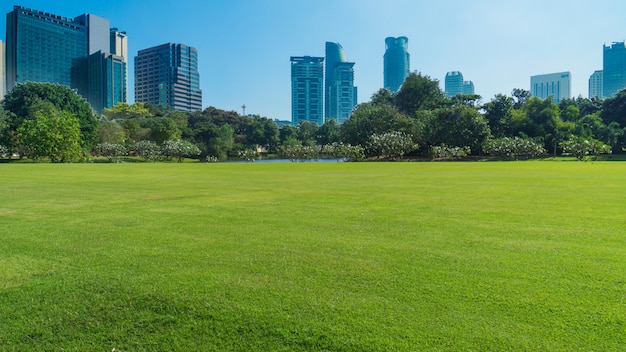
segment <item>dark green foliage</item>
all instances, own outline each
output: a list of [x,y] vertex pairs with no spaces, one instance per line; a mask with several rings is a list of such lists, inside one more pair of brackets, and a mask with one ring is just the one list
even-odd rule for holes
[[340,138],[340,131],[341,127],[335,119],[329,119],[324,122],[324,124],[318,129],[316,139],[318,144],[325,145],[334,143],[339,142]]
[[411,73],[405,80],[400,89],[396,94],[394,98],[394,104],[400,112],[410,116],[414,115],[416,111],[434,109],[442,106],[445,100],[444,95],[439,86],[439,82],[430,78],[429,76],[423,76],[419,73]]
[[344,122],[341,128],[341,138],[343,142],[355,145],[367,146],[370,136],[383,133],[396,131],[414,135],[420,135],[421,126],[418,120],[409,118],[398,111],[395,107],[387,105],[374,105],[370,103],[364,103],[357,106],[350,119]]
[[24,155],[36,161],[46,158],[55,163],[74,162],[80,160],[83,156],[81,152],[81,135],[79,122],[75,116],[65,111],[58,111],[53,109],[46,111],[40,111],[36,112],[33,118],[26,119],[18,128],[17,148]]
[[278,127],[274,121],[265,117],[255,116],[252,120],[246,127],[245,136],[246,134],[246,146],[253,147],[259,146],[269,151],[273,151],[278,147],[279,141],[279,131]]
[[483,106],[484,111],[484,115],[489,125],[492,136],[498,138],[510,134],[510,128],[509,124],[511,120],[514,103],[513,99],[507,96],[498,93],[492,100]]
[[421,112],[417,115],[417,119],[421,121],[424,126],[424,130],[421,141],[424,146],[434,146],[443,144],[454,147],[463,147],[467,146],[471,148],[472,153],[477,154],[483,141],[490,136],[488,123],[483,116],[479,114],[476,109],[465,107],[459,107],[455,108],[444,108],[431,111],[425,111]]
[[[81,137],[80,142],[82,146],[87,149],[91,148],[96,139],[96,135],[97,121],[89,104],[85,99],[81,97],[73,90],[68,87],[61,85],[46,83],[39,83],[29,82],[15,86],[12,91],[7,94],[3,103],[4,109],[10,113],[10,118],[8,126],[8,131],[14,133],[25,120],[34,118],[36,113],[42,109],[42,106],[49,104],[55,108],[59,112],[64,111],[74,116],[79,122]],[[11,144],[15,143],[15,138],[7,138]]]

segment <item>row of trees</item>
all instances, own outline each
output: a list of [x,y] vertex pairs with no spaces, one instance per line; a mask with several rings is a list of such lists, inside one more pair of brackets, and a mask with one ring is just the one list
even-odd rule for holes
[[[197,157],[207,160],[224,160],[231,157],[253,158],[260,151],[279,154],[288,157],[311,150],[317,151],[342,150],[349,159],[358,160],[360,156],[393,159],[408,155],[447,159],[456,159],[471,155],[495,155],[515,158],[566,153],[579,156],[582,149],[586,155],[605,152],[622,153],[624,146],[626,133],[626,90],[607,100],[579,98],[564,100],[557,105],[550,99],[532,98],[527,90],[515,89],[510,96],[499,94],[483,105],[479,95],[461,95],[451,98],[445,97],[437,81],[413,72],[405,81],[399,92],[393,94],[384,88],[375,93],[370,101],[356,106],[350,119],[340,125],[334,120],[328,120],[321,126],[304,121],[297,126],[283,125],[279,127],[273,120],[258,116],[249,117],[211,107],[197,112],[176,112],[158,105],[121,103],[98,116],[94,115],[88,103],[68,87],[43,83],[29,83],[18,85],[5,97],[0,114],[0,148],[5,153],[58,162],[77,161],[95,152],[102,156],[102,146],[137,154],[133,147],[149,141],[162,150],[164,144],[184,141],[198,148]],[[585,149],[584,145],[595,147]]]

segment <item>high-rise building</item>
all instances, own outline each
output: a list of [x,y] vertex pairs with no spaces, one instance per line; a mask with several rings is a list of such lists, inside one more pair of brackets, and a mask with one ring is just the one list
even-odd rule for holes
[[612,97],[619,91],[626,88],[626,47],[624,42],[615,42],[610,47],[605,45],[603,47],[603,97],[608,98]]
[[448,97],[452,97],[458,94],[463,94],[463,87],[464,79],[462,73],[458,71],[451,71],[446,74],[445,79],[445,95]]
[[388,89],[393,92],[398,91],[402,85],[405,79],[410,73],[410,56],[408,52],[408,38],[403,36],[398,38],[392,37],[387,37],[385,40],[386,50],[384,56],[384,88]]
[[124,77],[125,81],[123,83],[124,90],[120,95],[124,101],[128,101],[128,76],[127,72],[129,55],[128,50],[128,38],[126,32],[122,32],[117,29],[119,28],[111,28],[110,33],[110,53],[120,58],[125,65],[124,72]]
[[292,107],[292,124],[297,125],[302,121],[307,121],[316,123],[321,126],[324,122],[323,109],[323,97],[324,57],[317,57],[305,56],[303,57],[291,57]]
[[342,46],[338,43],[326,42],[325,90],[324,113],[326,119],[335,119],[337,122],[342,123],[349,118],[353,109],[357,102],[357,89],[354,85],[354,63],[347,61]]
[[603,93],[603,70],[597,70],[589,77],[589,99],[596,97],[599,98],[603,98],[604,94]]
[[[124,96],[122,101],[126,101],[126,83],[117,86],[119,91],[112,91],[103,85],[93,84],[90,79],[96,75],[106,81],[116,80],[114,70],[107,71],[92,55],[110,55],[111,44],[109,20],[92,14],[87,14],[72,18],[64,17],[15,5],[14,10],[7,14],[6,31],[7,36],[6,51],[6,81],[7,89],[12,89],[17,83],[32,82],[43,82],[61,84],[73,88],[89,102],[96,111],[101,112],[102,108],[113,106],[106,102],[120,101],[112,96]],[[112,76],[106,76],[108,72]]]
[[1,102],[4,98],[7,92],[6,91],[6,78],[5,67],[6,69],[5,60],[5,46],[4,42],[0,39],[0,100]]
[[474,83],[471,81],[465,81],[461,72],[457,71],[451,71],[446,74],[445,81],[445,95],[448,97],[453,97],[459,94],[470,95],[475,93]]
[[569,99],[571,96],[571,76],[570,72],[561,72],[559,73],[555,73],[532,76],[530,80],[530,91],[531,95],[543,99],[553,96],[553,102],[557,103],[564,99]]
[[169,43],[139,51],[135,59],[135,101],[166,106],[178,111],[197,111],[202,109],[202,92],[200,88],[200,75],[198,69],[198,53],[195,48],[181,44]]
[[466,95],[471,95],[475,94],[475,87],[473,81],[464,81],[463,84],[463,94]]

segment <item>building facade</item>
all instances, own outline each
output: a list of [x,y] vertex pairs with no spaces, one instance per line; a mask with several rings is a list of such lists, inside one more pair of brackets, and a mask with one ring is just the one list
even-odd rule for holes
[[530,91],[531,95],[542,99],[545,99],[552,96],[553,102],[557,103],[564,99],[569,99],[571,96],[571,76],[570,72],[558,72],[560,73],[545,74],[532,76],[530,80]]
[[475,94],[475,87],[473,81],[464,81],[463,84],[463,94],[467,95],[471,95]]
[[324,57],[317,57],[306,56],[302,57],[291,57],[291,83],[292,89],[292,123],[297,126],[302,121],[307,121],[318,124],[320,127],[324,122],[324,115],[323,96],[324,87],[323,83],[324,73]]
[[462,73],[458,71],[452,71],[446,73],[445,80],[445,89],[444,89],[446,97],[453,97],[459,94],[464,94],[463,89],[464,79]]
[[393,92],[397,92],[401,87],[405,79],[410,74],[410,56],[408,52],[408,38],[403,36],[401,37],[386,37],[385,42],[386,48],[384,56],[384,88],[388,89]]
[[475,93],[474,83],[471,81],[465,81],[461,72],[457,71],[451,71],[446,74],[445,81],[445,88],[444,90],[446,97],[453,97],[459,94],[468,95],[476,94]]
[[[6,45],[7,89],[12,89],[17,83],[34,82],[43,82],[61,84],[73,88],[90,103],[95,110],[100,113],[104,107],[112,107],[106,101],[118,101],[107,95],[112,94],[119,96],[124,93],[107,91],[100,85],[91,84],[90,77],[96,70],[99,77],[108,73],[100,66],[91,67],[90,63],[96,61],[90,58],[97,53],[109,54],[111,49],[109,20],[95,15],[87,14],[72,18],[64,17],[19,6],[15,6],[7,15],[6,29],[7,41]],[[127,88],[125,84],[118,87],[125,92]],[[107,76],[105,80],[115,79]]]
[[202,92],[200,88],[200,75],[198,69],[198,53],[195,48],[181,44],[169,43],[139,51],[135,59],[135,101],[160,105],[169,107],[177,111],[197,111],[202,109]]
[[0,101],[2,101],[7,93],[6,88],[6,75],[5,71],[6,67],[5,62],[5,46],[4,42],[0,39]]
[[353,109],[357,103],[357,89],[354,85],[354,63],[347,62],[343,48],[339,43],[326,42],[326,63],[324,79],[325,92],[324,107],[324,113],[325,119],[335,119],[338,123],[342,123],[349,118]]
[[603,45],[603,98],[609,98],[615,96],[615,94],[626,87],[626,47],[624,42],[616,42],[609,46]]
[[597,70],[589,77],[589,99],[596,98],[604,98],[603,85],[603,70]]

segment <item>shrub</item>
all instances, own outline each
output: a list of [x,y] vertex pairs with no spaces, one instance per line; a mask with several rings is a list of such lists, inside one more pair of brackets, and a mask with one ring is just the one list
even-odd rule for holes
[[253,162],[257,159],[259,158],[260,154],[257,150],[251,149],[246,149],[238,151],[238,155],[241,159],[246,161],[249,162]]
[[194,144],[190,142],[182,140],[167,140],[162,143],[161,150],[162,155],[168,158],[175,158],[178,162],[182,162],[185,157],[190,157],[200,155],[200,149]]
[[147,140],[142,140],[131,145],[130,150],[134,152],[135,155],[143,158],[150,161],[156,161],[161,155],[161,149],[155,142]]
[[364,148],[360,146],[353,146],[349,144],[345,144],[341,142],[336,142],[322,146],[321,153],[325,156],[336,159],[339,161],[343,159],[345,161],[357,161],[361,160],[365,158]]
[[433,159],[453,160],[457,159],[461,159],[467,157],[471,153],[470,146],[460,147],[451,147],[444,144],[438,146],[432,146],[430,152]]
[[106,157],[110,162],[116,163],[121,162],[121,157],[127,154],[126,149],[123,145],[119,144],[111,143],[98,143],[94,148],[95,154]]
[[511,137],[502,137],[504,138],[490,139],[483,144],[483,153],[494,156],[508,156],[517,159],[520,157],[524,157],[528,158],[535,157],[546,154],[545,148],[541,145],[531,140],[517,137],[509,138]]
[[375,134],[370,137],[369,143],[369,147],[372,152],[380,157],[381,156],[385,158],[392,159],[399,158],[417,149],[418,145],[413,142],[412,136],[401,132],[388,132],[381,134]]
[[578,159],[582,161],[595,160],[599,154],[611,154],[611,147],[596,139],[576,136],[571,136],[569,139],[560,143],[560,147],[562,148],[564,153],[574,155]]
[[313,146],[294,145],[290,146],[282,146],[279,151],[279,154],[293,162],[311,160],[317,160],[320,153],[318,147]]

